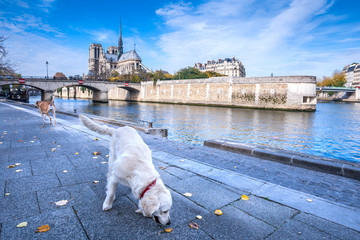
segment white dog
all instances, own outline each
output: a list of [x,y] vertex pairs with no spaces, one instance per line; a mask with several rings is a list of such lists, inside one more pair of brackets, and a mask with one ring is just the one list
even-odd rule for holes
[[108,169],[106,198],[103,204],[103,210],[106,211],[112,208],[112,205],[115,198],[115,191],[117,183],[129,186],[135,198],[139,199],[139,208],[136,212],[141,213],[146,217],[153,217],[155,221],[164,225],[170,224],[170,209],[172,205],[172,200],[170,191],[166,189],[164,184],[154,166],[152,162],[151,152],[149,148],[135,129],[125,126],[117,129],[98,124],[80,114],[80,119],[85,126],[90,129],[101,134],[113,136],[110,143],[109,169]]

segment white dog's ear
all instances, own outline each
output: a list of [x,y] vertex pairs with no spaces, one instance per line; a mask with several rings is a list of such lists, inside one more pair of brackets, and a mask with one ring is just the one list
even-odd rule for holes
[[159,208],[160,205],[157,197],[155,196],[145,196],[141,201],[141,207],[143,211],[144,216],[149,217],[151,217],[155,211]]

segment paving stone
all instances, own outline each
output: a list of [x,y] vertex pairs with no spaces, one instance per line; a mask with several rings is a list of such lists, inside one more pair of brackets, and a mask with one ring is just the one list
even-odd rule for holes
[[[18,219],[18,220],[5,223],[2,224],[1,235],[1,239],[75,239],[87,239],[87,237],[76,217],[74,213],[73,209],[69,208],[56,211],[49,212],[31,217],[23,217]],[[50,230],[43,233],[35,233],[36,229],[45,224],[49,224]],[[21,228],[17,228],[16,225],[24,221],[28,222],[28,226]]]
[[199,225],[200,229],[207,233],[215,239],[262,239],[266,237],[276,229],[268,224],[251,216],[232,206],[227,206],[221,209],[223,213],[221,216],[217,216],[212,212],[206,215],[204,215],[202,220],[196,220],[195,222]]
[[225,188],[219,184],[206,180],[200,177],[193,177],[187,179],[170,183],[171,187],[181,194],[187,193],[192,193],[192,197],[188,198],[193,201],[207,209],[211,211],[224,206],[238,199],[242,196],[237,193],[235,193]]
[[277,230],[267,238],[265,239],[282,239],[305,239],[303,240],[312,239],[338,239],[334,237],[325,232],[319,230],[315,228],[297,221],[291,220],[285,224],[280,228]]
[[65,170],[70,171],[75,170],[75,168],[71,162],[70,162],[66,156],[60,156],[58,157],[51,157],[43,159],[39,159],[31,160],[31,164],[33,173],[35,175],[39,175],[47,173],[63,172],[61,171]]
[[239,200],[231,204],[232,205],[237,208],[277,228],[284,224],[286,221],[300,211],[272,202],[268,200],[251,195],[248,201]]
[[195,176],[195,174],[191,172],[183,170],[183,169],[176,167],[168,166],[170,167],[166,167],[165,171],[181,179],[185,179],[190,177]]
[[303,212],[296,216],[295,216],[294,220],[300,221],[304,224],[311,226],[321,231],[329,233],[331,235],[336,237],[340,239],[346,239],[351,240],[356,239],[360,239],[360,232],[347,228],[345,228],[342,226],[320,218]]
[[60,182],[55,174],[45,174],[43,175],[35,176],[19,178],[18,179],[14,179],[7,181],[6,187],[6,191],[12,193],[17,193],[15,194],[21,193],[32,192],[60,186]]
[[[92,205],[97,206],[101,209],[102,202],[88,184],[84,183],[85,184],[80,184],[62,187],[49,189],[37,192],[38,199],[41,213],[48,211],[53,211],[57,209],[70,208],[73,206],[82,205]],[[65,200],[70,201],[66,205],[62,206],[58,206],[54,203],[61,200]]]
[[[8,168],[9,165],[15,165],[13,164],[18,163],[20,162],[15,162],[13,161],[9,163],[5,164],[1,164],[3,165],[1,170],[0,173],[0,180],[7,180],[26,177],[32,176],[31,166],[30,165],[29,161],[23,160],[20,166],[16,166],[13,168]],[[15,172],[18,171],[20,172]]]
[[62,172],[57,173],[61,183],[63,186],[76,184],[83,183],[92,182],[99,179],[103,178],[104,176],[100,170],[96,168],[87,168],[85,169],[80,169],[76,171],[71,171],[66,173]]
[[[40,213],[36,196],[35,192],[23,193],[17,193],[9,191],[5,191],[11,194],[0,198],[0,222],[4,223],[9,221],[21,219],[21,218],[38,214]],[[1,233],[1,237],[3,237],[2,235]]]
[[[105,177],[98,179],[99,183],[95,184],[92,182],[88,183],[88,184],[91,188],[97,195],[98,197],[101,201],[101,207],[104,200],[105,200],[106,194],[106,185],[107,181]],[[131,194],[132,196],[131,190],[129,187],[119,184],[118,184],[116,188],[116,193],[115,191],[116,198],[126,195],[130,196]]]

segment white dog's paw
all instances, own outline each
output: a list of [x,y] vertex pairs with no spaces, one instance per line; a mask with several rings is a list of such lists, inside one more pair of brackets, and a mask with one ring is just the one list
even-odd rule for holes
[[107,211],[111,209],[112,207],[112,205],[104,203],[103,206],[103,211]]
[[135,212],[139,214],[142,214],[142,208],[141,210],[140,208],[135,211]]

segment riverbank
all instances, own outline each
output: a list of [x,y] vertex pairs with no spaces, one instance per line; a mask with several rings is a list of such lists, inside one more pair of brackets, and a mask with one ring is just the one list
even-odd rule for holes
[[[42,126],[42,120],[37,109],[15,104],[0,102],[1,168],[0,188],[2,192],[11,194],[2,196],[0,212],[1,216],[1,239],[13,239],[43,237],[55,239],[74,238],[79,239],[120,238],[210,239],[260,238],[275,239],[319,239],[324,238],[359,239],[360,223],[358,218],[360,205],[359,181],[343,177],[300,168],[262,159],[202,146],[194,146],[139,132],[153,152],[153,161],[163,180],[172,192],[174,203],[171,213],[172,217],[172,233],[164,233],[162,228],[152,221],[134,213],[136,206],[136,202],[127,188],[118,187],[114,208],[108,212],[101,212],[101,205],[104,198],[104,192],[109,138],[95,134],[81,125],[77,118],[67,115],[57,114],[57,126]],[[49,223],[50,231],[43,233],[35,233],[36,228]],[[54,202],[65,199],[70,201],[64,206],[55,206]],[[192,229],[187,225],[191,222],[198,222],[199,230]],[[214,216],[213,211],[219,207],[223,212],[223,216]],[[17,224],[25,221],[29,223],[26,228],[16,228]],[[100,151],[101,155],[94,159],[93,151]],[[250,198],[247,202],[240,198],[244,194]],[[22,163],[14,168],[6,168],[11,164]],[[193,193],[191,197],[183,196],[185,192]],[[202,220],[196,219],[196,215],[202,215]]]

